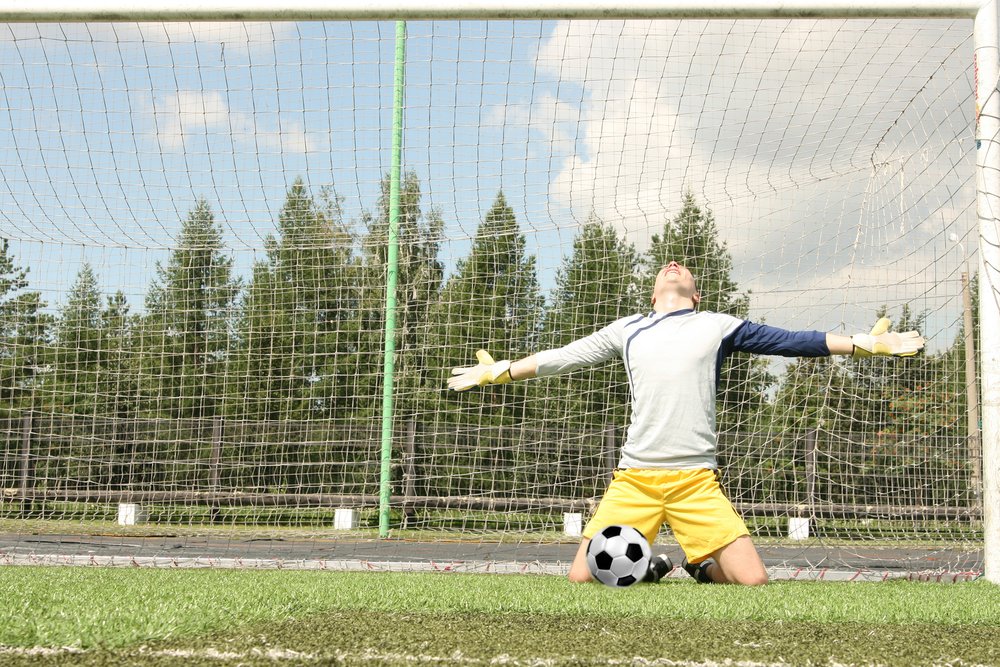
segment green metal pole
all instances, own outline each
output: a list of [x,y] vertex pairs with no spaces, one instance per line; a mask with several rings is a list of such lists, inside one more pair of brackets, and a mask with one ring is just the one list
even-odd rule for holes
[[406,21],[396,21],[396,30],[394,82],[394,97],[390,183],[387,277],[386,290],[386,314],[384,356],[381,455],[379,530],[380,537],[385,538],[389,534],[391,465],[393,426],[393,392],[398,266],[398,236],[401,178],[401,165],[405,59]]

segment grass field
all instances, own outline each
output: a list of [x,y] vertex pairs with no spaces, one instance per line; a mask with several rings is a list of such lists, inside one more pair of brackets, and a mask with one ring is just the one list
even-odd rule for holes
[[233,664],[508,665],[685,664],[955,665],[1000,664],[1000,587],[982,581],[949,585],[898,581],[878,583],[777,582],[759,589],[698,585],[682,579],[617,591],[598,585],[571,585],[561,577],[517,575],[89,568],[0,567],[0,665]]

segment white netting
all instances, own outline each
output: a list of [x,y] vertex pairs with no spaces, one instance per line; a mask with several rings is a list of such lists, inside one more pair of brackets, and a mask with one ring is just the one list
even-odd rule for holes
[[[892,539],[975,553],[981,538],[977,441],[969,438],[962,273],[974,274],[976,252],[971,22],[874,20],[771,21],[413,22],[408,27],[391,527],[400,536],[540,544],[560,537],[564,512],[589,513],[605,485],[628,420],[627,391],[620,365],[459,395],[443,392],[447,372],[483,347],[509,358],[567,342],[648,304],[650,268],[675,258],[697,269],[707,307],[787,328],[859,333],[883,313],[927,336],[927,352],[907,361],[776,361],[736,357],[720,388],[720,452],[727,488],[758,537],[786,537],[789,518],[806,519],[825,553],[846,564],[863,548]],[[222,534],[232,526],[333,536],[334,508],[353,508],[362,537],[377,526],[394,31],[387,22],[0,25],[0,234],[6,241],[0,275],[0,398],[2,519],[6,531],[97,532],[114,523],[119,502],[139,502],[150,524]]]

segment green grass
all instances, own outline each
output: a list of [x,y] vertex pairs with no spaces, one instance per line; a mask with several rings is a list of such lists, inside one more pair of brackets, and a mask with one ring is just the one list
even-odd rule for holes
[[[861,583],[778,582],[759,589],[698,585],[684,579],[619,591],[596,585],[572,585],[561,577],[473,574],[359,573],[299,571],[183,570],[5,567],[0,574],[0,662],[7,664],[165,664],[183,657],[186,663],[235,664],[313,663],[318,664],[542,664],[603,664],[634,660],[711,661],[740,660],[802,664],[1000,664],[1000,588],[984,581],[950,585],[909,582]],[[12,648],[60,647],[55,654],[29,654]]]

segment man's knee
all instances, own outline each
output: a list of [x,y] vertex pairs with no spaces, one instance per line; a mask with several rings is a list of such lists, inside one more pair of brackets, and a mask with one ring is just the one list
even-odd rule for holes
[[761,586],[769,583],[769,576],[765,570],[761,570],[756,572],[743,572],[731,580],[734,583],[747,586]]
[[713,553],[714,560],[720,571],[720,576],[711,576],[716,581],[748,586],[760,586],[768,583],[769,579],[765,566],[752,542],[748,536],[741,536],[729,544]]

